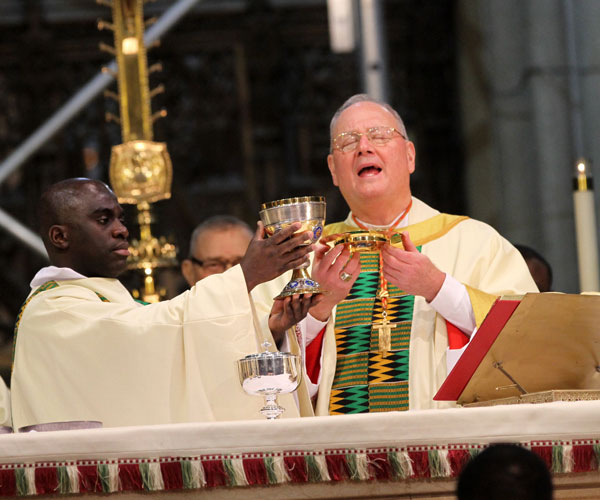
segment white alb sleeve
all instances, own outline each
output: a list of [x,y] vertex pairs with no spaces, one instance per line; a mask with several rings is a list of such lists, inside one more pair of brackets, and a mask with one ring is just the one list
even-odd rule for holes
[[432,307],[446,320],[458,328],[469,337],[472,333],[476,326],[475,318],[469,295],[465,286],[447,273],[444,282],[437,295],[429,304]]

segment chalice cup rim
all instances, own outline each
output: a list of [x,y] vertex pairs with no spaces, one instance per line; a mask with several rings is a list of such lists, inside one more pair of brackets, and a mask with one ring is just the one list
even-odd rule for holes
[[276,200],[268,202],[261,204],[261,211],[266,210],[273,208],[278,207],[289,205],[295,205],[303,203],[325,203],[325,196],[309,196],[293,197]]

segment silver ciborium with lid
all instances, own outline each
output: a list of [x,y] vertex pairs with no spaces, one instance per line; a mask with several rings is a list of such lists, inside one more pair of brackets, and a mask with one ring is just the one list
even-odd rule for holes
[[249,355],[237,361],[240,380],[243,389],[247,394],[264,396],[265,404],[260,411],[268,420],[276,419],[286,410],[276,402],[278,394],[291,393],[297,388],[301,381],[302,371],[300,357],[286,352],[271,352],[267,349],[272,345],[266,340],[262,345],[265,351],[261,353]]
[[[326,210],[325,198],[321,196],[305,196],[278,200],[261,204],[260,218],[264,225],[266,233],[270,236],[296,222],[302,222],[302,227],[296,232],[312,231],[314,237],[307,244],[314,243],[320,238],[325,220]],[[313,293],[320,293],[325,292],[318,283],[311,278],[307,270],[308,263],[293,270],[292,277],[283,290],[275,299],[279,299],[296,294]]]

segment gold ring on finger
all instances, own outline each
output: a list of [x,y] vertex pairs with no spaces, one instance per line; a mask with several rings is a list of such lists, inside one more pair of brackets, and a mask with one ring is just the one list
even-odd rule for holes
[[340,271],[339,277],[342,281],[346,282],[350,280],[352,277],[352,275],[343,271],[341,273]]

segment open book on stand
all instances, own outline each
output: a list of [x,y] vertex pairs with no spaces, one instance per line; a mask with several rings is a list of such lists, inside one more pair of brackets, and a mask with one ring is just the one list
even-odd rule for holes
[[477,333],[436,394],[433,399],[455,401],[460,405],[471,406],[540,402],[565,400],[600,399],[600,295],[586,295],[551,293],[533,293],[522,296],[505,296],[498,299],[482,323]]

